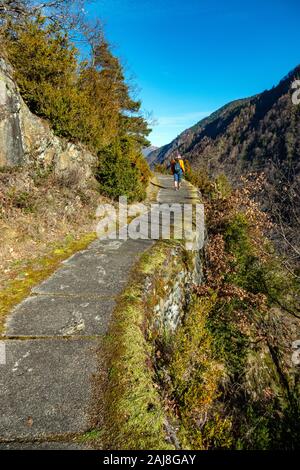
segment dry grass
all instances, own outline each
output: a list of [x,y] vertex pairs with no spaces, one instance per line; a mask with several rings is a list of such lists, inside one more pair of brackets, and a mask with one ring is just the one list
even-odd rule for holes
[[5,317],[13,307],[29,294],[32,287],[47,277],[59,266],[60,262],[70,256],[75,252],[84,248],[96,237],[95,231],[96,223],[95,212],[98,204],[104,201],[96,190],[93,180],[89,181],[86,186],[82,187],[83,183],[74,172],[66,178],[58,178],[52,171],[33,168],[15,168],[0,171],[0,230],[1,236],[0,259],[0,330],[3,329]]
[[0,172],[0,229],[1,237],[0,260],[0,289],[5,287],[9,281],[15,279],[19,272],[26,268],[29,261],[45,256],[53,251],[57,243],[61,244],[67,237],[67,241],[80,239],[84,234],[94,231],[96,223],[95,216],[96,207],[101,200],[99,195],[91,182],[90,187],[81,189],[75,178],[66,185],[51,172],[39,171],[30,168],[25,170],[14,169]]
[[[112,202],[98,193],[94,179],[83,181],[80,172],[73,171],[64,176],[57,176],[51,170],[34,167],[23,168],[0,169],[0,232],[1,236],[0,259],[0,331],[3,326],[6,314],[19,302],[30,293],[30,289],[51,274],[59,265],[61,261],[69,257],[76,251],[83,249],[95,238],[96,220],[96,208],[101,203]],[[146,203],[152,201],[156,196],[156,188],[149,185]]]

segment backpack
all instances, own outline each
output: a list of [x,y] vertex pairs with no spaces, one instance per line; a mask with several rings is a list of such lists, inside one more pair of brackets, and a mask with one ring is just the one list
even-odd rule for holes
[[177,174],[179,174],[182,170],[179,162],[175,162],[174,168],[174,172]]

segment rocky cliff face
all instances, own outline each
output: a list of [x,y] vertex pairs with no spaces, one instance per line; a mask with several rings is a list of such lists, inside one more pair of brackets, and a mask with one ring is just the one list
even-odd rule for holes
[[32,114],[24,102],[20,94],[17,86],[13,78],[13,71],[9,64],[0,56],[0,167],[9,166],[25,165],[38,162],[45,166],[52,166],[56,173],[67,173],[75,170],[80,173],[80,178],[83,184],[92,174],[92,168],[96,161],[96,157],[80,144],[75,144],[55,136],[48,123],[44,120]]

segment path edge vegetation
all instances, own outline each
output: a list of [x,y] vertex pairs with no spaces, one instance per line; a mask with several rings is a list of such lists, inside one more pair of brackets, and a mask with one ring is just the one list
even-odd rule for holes
[[[294,305],[287,293],[298,292],[293,276],[286,273],[280,257],[275,252],[267,237],[270,228],[268,220],[249,196],[252,182],[237,190],[232,189],[223,174],[212,182],[204,174],[190,179],[201,191],[206,204],[208,239],[202,257],[204,281],[189,292],[189,301],[183,318],[174,335],[154,337],[151,330],[155,301],[152,293],[143,292],[153,277],[159,288],[164,289],[163,269],[169,269],[170,244],[161,242],[154,245],[134,268],[131,281],[118,301],[107,340],[108,362],[109,366],[104,437],[105,448],[124,449],[185,449],[196,450],[228,449],[259,450],[276,449],[293,449],[298,448],[300,403],[297,382],[297,370],[289,365],[288,346],[284,333],[276,334],[276,328],[291,329],[290,322],[298,316],[290,315]],[[262,183],[254,179],[254,189]],[[184,256],[179,255],[179,263],[184,261]]]
[[[20,266],[16,266],[13,271],[14,278],[7,282],[4,288],[0,290],[0,335],[4,332],[6,319],[16,305],[17,305],[31,293],[32,288],[50,276],[60,267],[61,263],[77,252],[84,250],[97,238],[97,234],[94,230],[83,234],[76,238],[68,234],[61,240],[51,244],[49,246],[46,254],[29,260],[24,259],[20,261]],[[147,205],[156,201],[158,190],[158,182],[157,177],[153,175],[148,184],[145,192],[146,198],[143,202]]]
[[170,258],[174,253],[174,249],[179,251],[177,267],[172,267],[171,279],[183,268],[186,263],[185,251],[180,242],[170,241],[159,241],[146,251],[132,270],[131,279],[126,288],[117,301],[106,342],[106,350],[108,361],[108,382],[105,397],[106,404],[105,409],[104,444],[105,448],[128,450],[136,449],[141,450],[175,450],[167,431],[168,419],[155,368],[156,354],[155,333],[152,327],[153,316],[153,307],[163,295],[164,281],[162,277],[165,271],[170,265]]

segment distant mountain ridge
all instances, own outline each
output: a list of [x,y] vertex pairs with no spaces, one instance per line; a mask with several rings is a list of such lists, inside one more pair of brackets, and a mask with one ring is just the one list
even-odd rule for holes
[[[265,120],[274,117],[274,113],[278,112],[278,118],[283,108],[286,112],[281,117],[281,123],[275,128],[271,126],[272,132],[282,127],[287,128],[289,123],[289,118],[300,108],[292,104],[291,93],[292,95],[291,83],[300,76],[300,64],[283,78],[277,86],[251,97],[237,100],[229,103],[183,132],[170,143],[151,152],[147,157],[151,164],[168,162],[177,149],[197,167],[200,163],[207,163],[211,159],[209,153],[213,154],[217,159],[228,156],[228,149],[232,158],[236,154],[251,154],[252,147],[247,149],[247,144],[254,143],[253,138],[258,136],[253,134],[260,130],[260,126]],[[228,138],[228,145],[220,146],[220,139]],[[279,141],[285,137],[281,135]]]
[[146,158],[153,152],[159,148],[155,146],[150,146],[148,147],[143,149],[142,152],[144,157]]
[[230,102],[208,116],[201,120],[197,123],[184,131],[170,143],[163,146],[157,148],[152,151],[147,155],[147,159],[150,165],[154,165],[158,163],[163,163],[171,159],[174,152],[178,150],[183,153],[183,146],[188,142],[199,132],[199,129],[205,129],[205,127],[212,123],[217,119],[230,110],[238,108],[240,104],[245,102],[249,102],[251,98],[247,98]]
[[299,230],[300,208],[300,106],[292,103],[292,83],[300,77],[300,64],[273,88],[251,97],[231,102],[185,131],[170,143],[148,154],[148,160],[153,167],[157,163],[168,163],[177,150],[189,161],[193,169],[204,169],[212,176],[223,173],[234,183],[242,175],[246,175],[251,172],[264,172],[267,179],[266,192],[261,198],[267,210],[288,229],[288,239],[300,243]]

